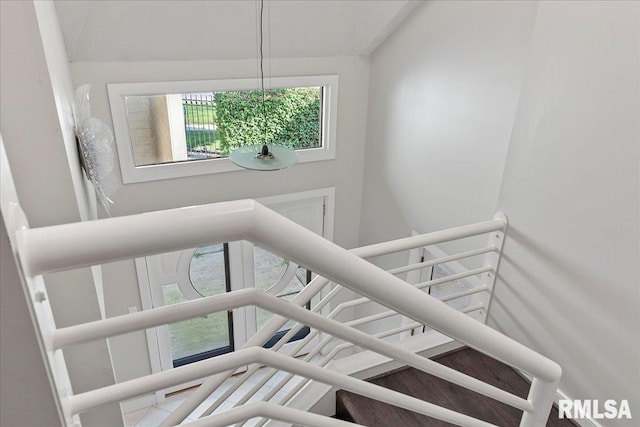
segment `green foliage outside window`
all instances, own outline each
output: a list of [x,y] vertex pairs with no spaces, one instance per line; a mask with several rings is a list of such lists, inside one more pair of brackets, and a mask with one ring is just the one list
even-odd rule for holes
[[[187,125],[204,126],[215,125],[216,130],[191,128],[187,132],[187,147],[208,146],[212,150],[219,150],[221,155],[228,156],[230,150],[246,145],[269,143],[275,143],[294,148],[308,148],[320,146],[320,128],[321,88],[291,88],[266,90],[265,97],[266,123],[263,112],[262,91],[231,91],[214,93],[214,102],[207,107],[185,105],[185,120]],[[202,108],[208,108],[207,112]]]
[[266,91],[265,98],[266,122],[263,112],[262,93],[257,91],[220,92],[215,94],[215,99],[222,151],[226,153],[230,150],[245,145],[260,144],[266,141],[282,144],[291,148],[314,147],[319,146],[320,88],[292,88],[288,89],[274,89]]

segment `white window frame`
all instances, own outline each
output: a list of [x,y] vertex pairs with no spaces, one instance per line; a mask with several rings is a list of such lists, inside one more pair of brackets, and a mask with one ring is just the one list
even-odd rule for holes
[[[220,80],[129,83],[108,84],[107,87],[122,178],[124,184],[234,171],[245,170],[232,163],[229,158],[211,159],[152,165],[136,166],[125,105],[125,96],[146,96],[198,92],[241,90],[257,90],[256,79],[229,79]],[[269,88],[310,87],[323,87],[321,135],[322,147],[310,148],[296,150],[299,155],[299,162],[303,163],[335,159],[338,86],[338,75],[318,75],[311,76],[273,77],[268,80]]]

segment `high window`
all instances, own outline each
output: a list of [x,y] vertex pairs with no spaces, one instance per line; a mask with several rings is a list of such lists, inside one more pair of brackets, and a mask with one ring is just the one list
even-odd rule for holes
[[256,89],[255,79],[151,83],[109,84],[108,88],[122,176],[125,183],[238,170],[228,159],[230,151],[241,146],[266,143],[280,144],[299,151],[300,162],[327,160],[335,157],[335,117],[337,105],[337,76],[273,78],[262,104],[262,93]]

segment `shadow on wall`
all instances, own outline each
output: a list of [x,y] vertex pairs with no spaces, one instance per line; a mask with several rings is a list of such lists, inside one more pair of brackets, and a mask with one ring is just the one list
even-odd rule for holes
[[[534,350],[540,351],[544,349],[555,348],[556,354],[563,354],[562,359],[555,356],[556,361],[562,365],[564,370],[571,370],[570,362],[571,354],[578,350],[588,366],[596,367],[608,376],[615,377],[620,375],[617,365],[600,357],[601,353],[592,351],[587,345],[590,341],[586,335],[605,333],[609,335],[619,333],[615,330],[596,331],[585,321],[596,308],[602,304],[602,298],[615,299],[613,288],[597,282],[582,273],[579,268],[572,268],[568,259],[528,237],[512,226],[509,231],[497,279],[492,308],[489,318],[492,327],[505,334],[505,330],[518,330],[526,345],[532,346]],[[552,272],[557,279],[554,283],[544,282],[536,272],[543,269]],[[578,284],[582,287],[589,288],[590,292],[572,293],[571,284]],[[533,318],[542,328],[536,330],[527,324],[527,317]],[[560,317],[561,313],[575,313],[582,312],[583,316]],[[529,259],[528,265],[519,264],[516,259]],[[506,319],[513,324],[515,328],[503,327]],[[604,290],[607,295],[601,295],[595,291]],[[518,252],[526,252],[525,256],[516,256]],[[495,319],[502,319],[502,327]],[[581,331],[577,335],[571,331]],[[522,287],[526,285],[526,293]],[[621,335],[619,340],[625,339]]]

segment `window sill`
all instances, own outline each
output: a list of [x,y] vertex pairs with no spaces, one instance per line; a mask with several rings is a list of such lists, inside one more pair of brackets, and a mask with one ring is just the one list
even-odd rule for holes
[[[192,161],[187,161],[180,163],[156,164],[157,165],[140,166],[133,168],[122,168],[122,179],[124,184],[170,179],[191,176],[220,173],[242,171],[247,171],[236,165],[228,158],[220,158]],[[335,151],[328,148],[317,148],[313,149],[296,150],[299,156],[299,164],[320,161],[335,159]]]

